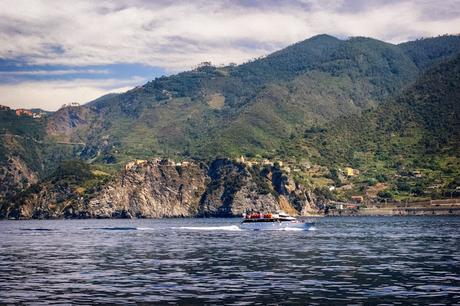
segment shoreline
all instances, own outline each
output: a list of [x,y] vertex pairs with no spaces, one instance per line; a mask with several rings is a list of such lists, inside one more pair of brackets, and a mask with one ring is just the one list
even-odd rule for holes
[[[460,217],[460,210],[454,213],[445,214],[441,213],[429,214],[403,214],[389,213],[383,214],[357,213],[353,213],[343,212],[342,214],[330,213],[325,215],[317,216],[299,216],[298,219],[303,220],[313,219],[334,218],[359,217]],[[79,220],[83,221],[94,220],[154,220],[179,219],[241,219],[241,217],[235,216],[231,216],[227,217],[175,217],[153,218],[66,218],[28,219],[13,219],[15,218],[7,219],[0,219],[0,222],[11,221],[72,221]]]
[[[317,213],[298,215],[296,216],[301,219],[314,219],[328,217],[369,217],[373,216],[380,217],[405,216],[460,216],[460,198],[450,199],[434,200],[404,203],[387,203],[383,204],[375,203],[371,204],[343,203],[334,206],[328,205],[329,209],[323,214]],[[154,218],[146,217],[132,217],[132,215],[127,215],[123,217],[119,216],[106,217],[98,216],[88,217],[82,216],[78,217],[58,218],[0,218],[0,221],[9,220],[13,221],[26,220],[91,220],[89,219],[102,220],[114,219],[121,220],[141,220],[178,219],[213,219],[217,218],[234,219],[239,219],[243,216],[236,215],[196,216],[167,216]]]
[[329,209],[328,215],[337,216],[343,216],[347,215],[354,216],[439,216],[460,216],[460,199],[456,198],[451,199],[433,200],[404,203],[369,204],[371,205],[350,204],[347,206],[340,209]]

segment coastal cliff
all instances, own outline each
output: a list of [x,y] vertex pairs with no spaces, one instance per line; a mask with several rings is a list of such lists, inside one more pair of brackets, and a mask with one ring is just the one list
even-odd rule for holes
[[211,216],[216,217],[228,217],[240,215],[247,210],[270,211],[282,209],[294,215],[317,213],[318,209],[314,203],[314,197],[308,189],[296,183],[279,168],[271,165],[250,165],[226,159],[217,159],[208,164],[193,161],[178,163],[168,160],[155,159],[128,164],[123,171],[111,178],[102,178],[87,169],[79,173],[71,171],[54,174],[51,180],[45,180],[14,198],[11,202],[1,207],[1,216],[5,218],[25,219],[40,218],[146,218]]

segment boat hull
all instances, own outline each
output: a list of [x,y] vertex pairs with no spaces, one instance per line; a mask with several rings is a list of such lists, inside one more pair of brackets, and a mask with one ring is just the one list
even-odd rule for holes
[[313,225],[313,223],[303,222],[282,221],[284,222],[242,222],[239,227],[244,230],[309,230]]

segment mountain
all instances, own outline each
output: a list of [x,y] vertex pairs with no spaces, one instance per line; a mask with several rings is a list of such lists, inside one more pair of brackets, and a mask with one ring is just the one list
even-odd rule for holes
[[[418,152],[429,152],[429,148],[437,148],[430,156],[441,156],[445,164],[449,158],[458,156],[446,138],[458,136],[445,130],[454,129],[458,122],[455,116],[446,121],[429,119],[431,130],[420,124],[433,114],[443,119],[449,109],[439,106],[426,108],[424,97],[441,98],[446,88],[455,92],[456,88],[448,87],[455,79],[436,79],[435,69],[447,69],[443,63],[454,58],[460,51],[460,36],[443,36],[395,45],[369,38],[357,37],[343,40],[327,35],[318,35],[261,58],[243,64],[218,67],[205,63],[193,70],[156,79],[122,94],[109,94],[82,106],[67,106],[43,118],[36,119],[25,116],[16,116],[13,111],[0,110],[0,129],[2,140],[0,144],[0,199],[9,199],[55,174],[54,170],[65,160],[80,159],[115,178],[129,160],[156,157],[170,157],[180,160],[189,159],[206,161],[209,165],[215,158],[244,156],[260,160],[266,158],[286,161],[290,168],[297,169],[296,163],[308,165],[293,174],[294,180],[305,183],[312,188],[324,187],[338,181],[336,168],[351,165],[367,171],[371,164],[374,174],[369,174],[368,179],[374,179],[378,171],[389,171],[399,175],[392,163],[400,162],[404,147],[409,143],[413,157],[412,161],[423,160]],[[391,127],[386,123],[381,128],[407,132],[409,136],[392,138],[375,126],[395,120],[399,118],[398,125]],[[368,158],[377,160],[374,154],[384,154],[389,161],[368,163],[360,161]],[[450,109],[456,114],[455,105],[449,104]],[[407,101],[417,101],[417,107]],[[447,100],[439,100],[441,106]],[[359,153],[353,153],[357,145]],[[310,169],[319,169],[317,174]]]
[[[281,145],[283,139],[296,132],[312,126],[320,125],[345,114],[355,114],[374,107],[386,99],[395,95],[412,83],[428,64],[421,54],[426,50],[426,58],[442,60],[460,49],[460,38],[447,36],[425,42],[431,47],[423,48],[425,41],[398,46],[367,38],[360,37],[342,40],[326,35],[319,35],[257,60],[238,66],[216,67],[204,65],[194,70],[167,77],[159,78],[124,94],[108,97],[83,107],[79,114],[63,109],[50,119],[50,125],[55,125],[50,134],[55,138],[87,143],[87,147],[83,155],[87,158],[95,157],[115,159],[123,162],[133,157],[141,158],[155,155],[208,157],[247,154],[269,155]],[[445,43],[459,48],[444,48]],[[55,122],[64,118],[62,125]],[[415,64],[424,61],[423,66]],[[437,48],[443,51],[432,52]]]
[[454,54],[458,53],[460,46],[460,40],[458,35],[454,36],[445,35],[432,38],[427,38],[403,43],[398,45],[411,59],[418,68],[423,69],[432,66],[437,63],[441,63],[444,59],[449,57]]
[[303,137],[304,145],[309,146],[310,152],[317,151],[316,156],[311,156],[319,163],[327,165],[331,168],[348,165],[364,171],[363,175],[372,180],[385,182],[390,181],[385,197],[397,197],[402,194],[420,196],[439,196],[439,190],[448,190],[444,196],[448,196],[449,192],[458,193],[455,189],[460,184],[460,54],[433,67],[421,75],[416,82],[397,97],[381,104],[374,110],[367,111],[360,115],[344,116],[329,124],[323,129],[308,130]]

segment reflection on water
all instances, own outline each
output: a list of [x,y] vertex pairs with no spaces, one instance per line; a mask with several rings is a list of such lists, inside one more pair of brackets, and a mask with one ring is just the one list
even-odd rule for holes
[[266,304],[271,302],[287,304],[379,304],[400,302],[404,304],[460,304],[460,217],[449,217],[363,218],[327,218],[316,221],[315,230],[286,232],[244,231],[238,229],[238,219],[103,220],[31,221],[0,221],[0,303],[36,303],[40,301],[62,303],[168,303],[199,304],[203,303],[244,305],[250,303]]

